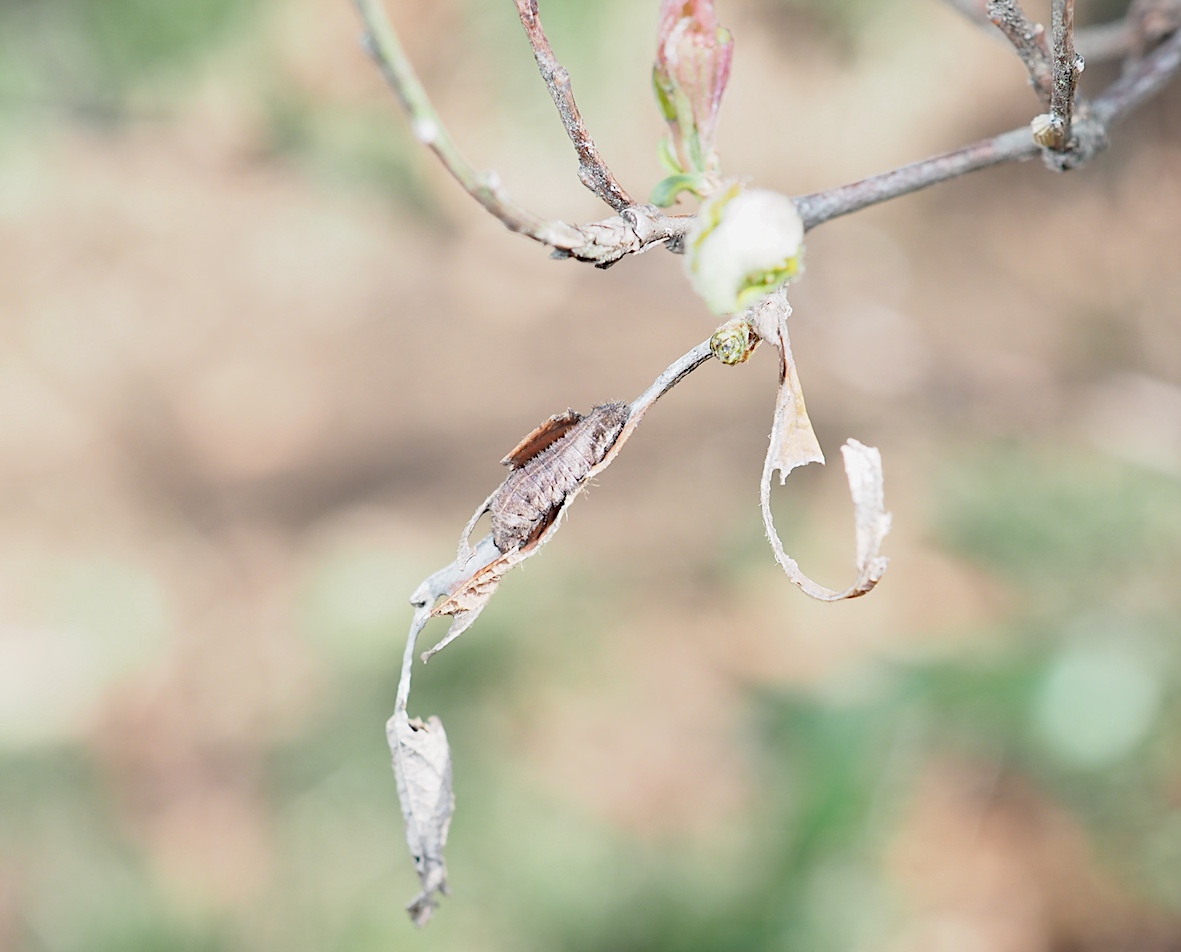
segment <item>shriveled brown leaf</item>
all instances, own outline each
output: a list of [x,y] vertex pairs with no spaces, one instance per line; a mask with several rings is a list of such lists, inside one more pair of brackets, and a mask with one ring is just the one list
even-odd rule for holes
[[[526,437],[505,459],[516,468],[535,456],[539,445],[543,451],[596,412],[618,406],[627,412],[625,422],[594,464],[584,471],[577,483],[547,515],[537,534],[525,544],[503,553],[494,545],[491,534],[480,541],[474,553],[469,544],[470,534],[483,515],[491,511],[499,489],[488,497],[475,512],[461,534],[456,561],[431,578],[446,576],[451,584],[445,592],[441,590],[434,596],[445,595],[447,599],[432,611],[432,616],[450,615],[455,619],[446,636],[422,656],[426,661],[468,629],[486,605],[505,574],[515,566],[537,554],[557,533],[572,503],[595,478],[612,463],[652,405],[665,393],[712,356],[707,341],[698,345],[667,368],[644,393],[629,405],[605,405],[598,407],[586,418],[572,410],[551,417]],[[418,595],[425,591],[425,582],[413,600],[418,605]]]
[[518,467],[543,451],[564,435],[575,425],[583,419],[583,414],[568,408],[564,413],[552,415],[529,434],[511,451],[501,461],[502,465]]
[[452,616],[453,620],[446,636],[421,656],[424,663],[461,635],[474,623],[497,589],[503,576],[519,559],[514,558],[517,552],[496,559],[478,569],[462,582],[461,586],[430,612],[432,617]]
[[[445,734],[438,717],[430,717],[426,723],[406,715],[417,638],[432,617],[450,616],[454,619],[446,636],[422,657],[426,660],[466,631],[488,603],[504,575],[516,565],[535,555],[556,533],[570,505],[592,479],[610,465],[649,408],[674,385],[711,357],[708,340],[696,347],[666,369],[648,389],[627,408],[626,420],[610,443],[540,527],[538,536],[503,553],[488,534],[472,548],[468,542],[474,527],[495,499],[495,492],[477,510],[462,533],[456,560],[426,578],[410,598],[416,609],[405,646],[394,714],[386,725],[409,847],[423,888],[407,907],[414,922],[421,926],[428,922],[438,904],[437,896],[448,894],[443,851],[454,805],[451,783],[451,762]],[[515,467],[536,456],[585,418],[571,411],[550,418],[530,434],[506,459]]]

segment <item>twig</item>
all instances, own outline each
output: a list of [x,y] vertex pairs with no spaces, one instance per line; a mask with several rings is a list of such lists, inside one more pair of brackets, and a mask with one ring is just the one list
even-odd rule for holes
[[846,185],[793,199],[808,230],[831,219],[954,178],[972,171],[1007,162],[1025,160],[1036,156],[1039,150],[1026,126],[959,149]]
[[1072,121],[1078,80],[1083,70],[1084,62],[1077,54],[1074,47],[1074,0],[1053,0],[1052,5],[1053,82],[1050,100],[1050,112],[1054,138],[1051,148],[1059,152],[1066,152],[1072,141]]
[[1109,23],[1095,25],[1076,31],[1075,38],[1076,51],[1089,63],[1099,63],[1123,58],[1132,50],[1135,40],[1135,32],[1126,18]]
[[365,44],[410,116],[415,137],[432,151],[466,191],[511,230],[555,246],[577,242],[578,238],[565,223],[545,220],[510,201],[494,172],[478,172],[459,151],[437,114],[402,47],[380,0],[353,0],[366,28]]
[[[554,257],[571,257],[603,268],[662,243],[676,253],[694,220],[692,216],[668,216],[651,204],[625,207],[618,216],[581,226],[542,219],[510,202],[493,173],[477,173],[462,157],[439,120],[392,29],[379,0],[354,0],[368,31],[368,45],[386,77],[410,115],[416,136],[431,148],[461,185],[509,228],[551,248]],[[794,199],[808,230],[832,219],[978,170],[1007,162],[1028,160],[1040,152],[1027,126],[863,180]],[[1090,116],[1074,125],[1088,134],[1077,134],[1062,154],[1047,150],[1042,154],[1055,157],[1054,168],[1069,168],[1084,164],[1103,147],[1106,128],[1159,91],[1181,67],[1181,32],[1173,32],[1091,103]]]
[[[1039,150],[1026,126],[945,154],[846,185],[793,199],[808,230],[833,218],[984,168],[1010,161],[1022,161],[1036,156]],[[1178,30],[1091,103],[1090,136],[1094,143],[1091,151],[1080,151],[1076,164],[1082,164],[1095,154],[1108,128],[1161,90],[1181,68],[1181,30]]]
[[1133,68],[1113,83],[1098,97],[1092,102],[1092,113],[1095,119],[1106,126],[1110,126],[1157,93],[1169,82],[1181,67],[1181,29],[1178,29]]
[[1031,83],[1044,105],[1049,105],[1053,87],[1054,73],[1049,51],[1046,46],[1043,26],[1030,22],[1016,0],[990,0],[987,6],[987,17],[1011,43],[1029,73]]
[[601,157],[593,140],[586,128],[573,95],[569,72],[556,59],[539,17],[537,0],[515,0],[519,16],[533,50],[540,73],[558,110],[567,133],[576,150],[579,162],[578,178],[583,184],[618,213],[636,203],[616,179]]
[[949,5],[973,22],[982,27],[987,26],[991,23],[986,10],[989,0],[945,0]]
[[511,201],[494,172],[479,172],[463,157],[439,118],[396,35],[380,0],[353,0],[366,29],[365,44],[410,117],[415,137],[432,151],[465,190],[508,228],[552,248],[555,257],[570,257],[606,268],[628,255],[640,253],[657,244],[680,242],[692,218],[668,216],[652,205],[625,206],[618,216],[581,226],[555,220],[545,220]]
[[[1119,20],[1078,29],[1075,34],[1075,45],[1078,52],[1089,63],[1104,62],[1122,58],[1135,48],[1138,31],[1132,23],[1131,10],[1129,16]],[[949,5],[979,27],[994,35],[1001,32],[987,12],[989,0],[945,0]]]

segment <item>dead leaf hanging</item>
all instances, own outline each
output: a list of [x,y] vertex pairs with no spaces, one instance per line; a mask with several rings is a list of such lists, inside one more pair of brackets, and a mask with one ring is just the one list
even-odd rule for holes
[[768,450],[761,477],[760,502],[765,531],[777,561],[792,582],[814,599],[836,601],[863,595],[875,586],[884,573],[888,560],[880,555],[880,547],[890,527],[890,515],[884,511],[884,492],[880,452],[851,439],[841,448],[855,509],[857,561],[857,575],[852,585],[839,592],[820,585],[803,573],[796,561],[786,554],[775,527],[770,507],[770,491],[773,474],[779,472],[781,486],[794,468],[814,462],[824,463],[824,457],[808,417],[790,346],[787,323],[791,310],[783,290],[768,297],[749,313],[757,335],[777,348],[780,359],[780,383]]

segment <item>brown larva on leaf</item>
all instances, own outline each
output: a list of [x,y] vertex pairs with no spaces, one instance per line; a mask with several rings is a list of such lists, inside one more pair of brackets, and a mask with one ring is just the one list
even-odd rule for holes
[[601,462],[615,442],[627,421],[631,410],[625,403],[610,403],[597,406],[584,416],[572,410],[551,417],[531,433],[501,461],[513,469],[489,502],[494,543],[502,553],[526,546],[536,540],[557,514],[567,495],[576,489],[594,466]]

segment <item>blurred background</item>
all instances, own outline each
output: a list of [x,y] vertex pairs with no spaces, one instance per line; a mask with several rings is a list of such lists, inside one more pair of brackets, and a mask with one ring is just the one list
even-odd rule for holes
[[[421,934],[402,911],[415,889],[384,738],[414,586],[452,558],[459,528],[501,476],[498,458],[547,414],[633,396],[714,326],[682,281],[680,260],[659,250],[604,272],[548,258],[484,214],[412,141],[396,103],[358,47],[359,24],[347,0],[1,0],[0,22],[0,949],[33,952],[296,950],[1070,952],[1181,949],[1181,87],[1127,121],[1092,169],[1058,177],[1033,164],[998,168],[825,225],[810,236],[806,276],[793,288],[795,356],[830,467],[798,471],[774,497],[782,536],[807,572],[835,587],[852,577],[852,515],[836,450],[849,436],[882,448],[893,526],[886,579],[870,597],[832,606],[809,602],[782,577],[762,536],[756,498],[777,380],[770,354],[735,369],[708,364],[662,402],[543,557],[511,576],[473,630],[416,677],[410,713],[441,715],[454,748],[458,805],[448,853],[454,896]],[[718,5],[738,44],[720,135],[725,171],[793,195],[832,186],[1020,125],[1038,110],[1016,56],[935,0],[729,0]],[[509,2],[391,0],[390,10],[448,125],[477,166],[497,169],[517,200],[544,215],[585,222],[608,214],[575,180],[575,164]],[[635,196],[658,181],[659,119],[648,89],[657,0],[545,0],[541,11],[603,154]],[[1089,3],[1078,14],[1098,22],[1122,14],[1120,3]],[[1115,74],[1096,65],[1084,77],[1092,90]]]

